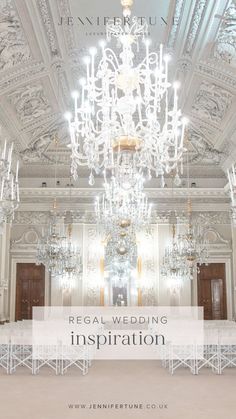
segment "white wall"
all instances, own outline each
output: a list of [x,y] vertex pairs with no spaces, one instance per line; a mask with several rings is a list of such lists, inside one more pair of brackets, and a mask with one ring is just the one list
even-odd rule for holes
[[[186,305],[197,304],[197,283],[196,276],[192,284],[188,281],[183,283],[180,289],[173,289],[165,278],[160,276],[160,265],[163,259],[165,247],[171,243],[172,229],[168,224],[151,225],[151,232],[148,236],[143,233],[139,234],[138,241],[139,254],[142,259],[142,272],[141,276],[142,298],[143,305]],[[85,224],[75,224],[73,228],[72,238],[81,248],[83,263],[83,270],[82,279],[76,280],[74,286],[69,295],[71,305],[99,305],[101,300],[101,291],[104,286],[104,281],[100,267],[100,262],[103,255],[103,250],[101,239],[97,234],[95,225]],[[11,238],[14,242],[9,254],[9,227],[5,227],[3,235],[0,239],[0,265],[1,279],[8,281],[3,293],[0,287],[0,321],[8,319],[11,312],[11,319],[14,319],[16,274],[16,263],[21,261],[36,262],[35,244],[26,243],[27,232],[33,229],[40,235],[41,225],[13,225],[11,232]],[[233,295],[236,285],[233,281],[232,272],[236,275],[236,228],[233,229],[233,238],[234,258],[232,258],[231,237],[231,227],[227,225],[218,225],[213,228],[212,238],[215,234],[215,242],[211,244],[211,262],[222,260],[227,266],[227,286],[228,318],[232,317],[234,311]],[[68,297],[61,288],[57,278],[52,279],[51,286],[49,276],[47,274],[46,304],[63,305]],[[10,288],[10,309],[8,305],[8,298]],[[179,232],[184,231],[184,225],[182,225]],[[138,299],[136,295],[132,303]]]

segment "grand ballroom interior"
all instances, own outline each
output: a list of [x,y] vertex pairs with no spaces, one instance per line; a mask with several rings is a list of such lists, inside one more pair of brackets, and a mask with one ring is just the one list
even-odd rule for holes
[[[31,418],[30,409],[35,409],[34,418],[72,418],[79,412],[66,406],[81,397],[82,402],[153,402],[157,408],[145,413],[160,418],[197,418],[235,418],[235,403],[232,389],[236,374],[236,342],[229,346],[227,338],[236,332],[236,16],[236,0],[35,0],[0,0],[0,379],[1,385],[0,398],[6,418]],[[43,306],[158,307],[203,307],[204,327],[209,340],[211,327],[218,332],[218,343],[208,342],[203,361],[194,363],[179,358],[173,362],[143,361],[97,361],[73,365],[58,372],[53,362],[47,360],[37,372],[26,354],[4,340],[7,334],[13,340],[30,328],[34,308]],[[102,417],[103,411],[79,411],[80,417]],[[33,394],[30,400],[19,394],[22,384]],[[144,412],[128,411],[129,417],[146,417]],[[125,414],[110,410],[110,418]]]

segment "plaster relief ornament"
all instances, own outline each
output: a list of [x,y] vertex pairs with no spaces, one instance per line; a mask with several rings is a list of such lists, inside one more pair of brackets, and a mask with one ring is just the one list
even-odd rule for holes
[[43,135],[20,153],[23,161],[27,163],[37,162],[43,159],[46,159],[51,160],[46,156],[45,152],[49,145],[52,140],[51,137],[52,136],[48,133],[47,133]]
[[198,131],[193,128],[189,128],[189,140],[194,150],[194,155],[188,159],[192,163],[197,163],[201,161],[207,161],[217,165],[218,163],[219,165],[223,156],[223,153],[215,149],[214,148],[213,146],[209,144],[205,137],[203,136],[199,130]]
[[[54,120],[51,124],[44,128],[45,132],[42,132],[42,126],[33,133],[33,141],[22,151],[20,153],[22,160],[26,163],[42,162],[55,163],[55,156],[52,149],[52,153],[50,153],[50,146],[53,145],[55,135],[59,138],[60,144],[65,145],[65,152],[68,156],[68,150],[66,147],[68,143],[68,139],[67,128],[64,120],[62,121]],[[59,155],[56,162],[60,163],[64,163],[64,159],[61,159]],[[68,161],[69,163],[69,156]]]
[[219,86],[213,83],[203,82],[200,86],[199,90],[196,95],[194,101],[192,108],[195,114],[197,114],[200,118],[202,117],[214,122],[219,123],[223,120],[232,103],[232,94],[226,90]]
[[38,84],[23,86],[15,90],[8,96],[11,103],[14,105],[17,115],[22,123],[26,124],[44,115],[49,114],[52,110],[47,98],[44,93],[44,90],[42,85],[38,83]]
[[0,70],[5,70],[16,66],[26,61],[30,58],[30,50],[28,45],[26,42],[19,17],[13,5],[13,2],[9,0],[1,0],[0,3]]
[[236,67],[236,4],[235,0],[233,0],[230,4],[225,13],[223,17],[220,17],[222,20],[219,31],[215,46],[214,52],[214,56],[219,59],[224,61],[224,62]]

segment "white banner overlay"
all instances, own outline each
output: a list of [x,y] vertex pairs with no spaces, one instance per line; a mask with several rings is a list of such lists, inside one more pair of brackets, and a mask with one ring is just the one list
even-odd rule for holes
[[175,359],[179,357],[189,359],[202,358],[204,341],[202,308],[198,307],[34,307],[33,312],[33,359],[59,359],[63,360],[90,359],[110,360],[119,359]]

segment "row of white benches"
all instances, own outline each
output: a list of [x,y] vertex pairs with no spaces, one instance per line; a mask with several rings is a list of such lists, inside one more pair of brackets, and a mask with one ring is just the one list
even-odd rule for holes
[[[75,367],[84,375],[88,373],[93,357],[92,351],[85,346],[73,348],[63,345],[59,346],[51,345],[46,345],[39,350],[40,355],[35,357],[32,352],[32,321],[19,321],[21,322],[8,323],[0,327],[0,367],[8,374],[12,374],[16,372],[19,367],[25,367],[33,374],[38,374],[45,365],[57,374],[65,374],[70,368]],[[221,375],[226,368],[236,367],[236,323],[229,321],[204,321],[204,345],[200,347],[187,345],[178,345],[166,344],[163,348],[162,365],[167,368],[172,375],[180,368],[186,368],[193,374],[198,374],[202,368],[208,368],[213,372]]]
[[[209,368],[213,373],[222,374],[225,369],[228,368],[236,367],[236,322],[224,320],[220,321],[204,321],[204,346],[198,347],[166,344],[163,354],[162,364],[172,375],[178,368],[187,368],[192,374],[197,375],[204,368]],[[194,352],[196,356],[192,356]]]
[[0,327],[0,366],[8,374],[14,374],[19,367],[24,367],[30,371],[34,375],[38,374],[42,368],[46,366],[55,373],[63,375],[72,367],[76,367],[81,371],[83,375],[86,375],[91,364],[91,354],[86,347],[79,347],[73,348],[73,357],[68,355],[68,350],[72,349],[65,346],[59,347],[56,345],[45,345],[39,348],[39,356],[33,356],[32,333],[32,321],[30,320],[17,321],[19,322],[6,323]]

